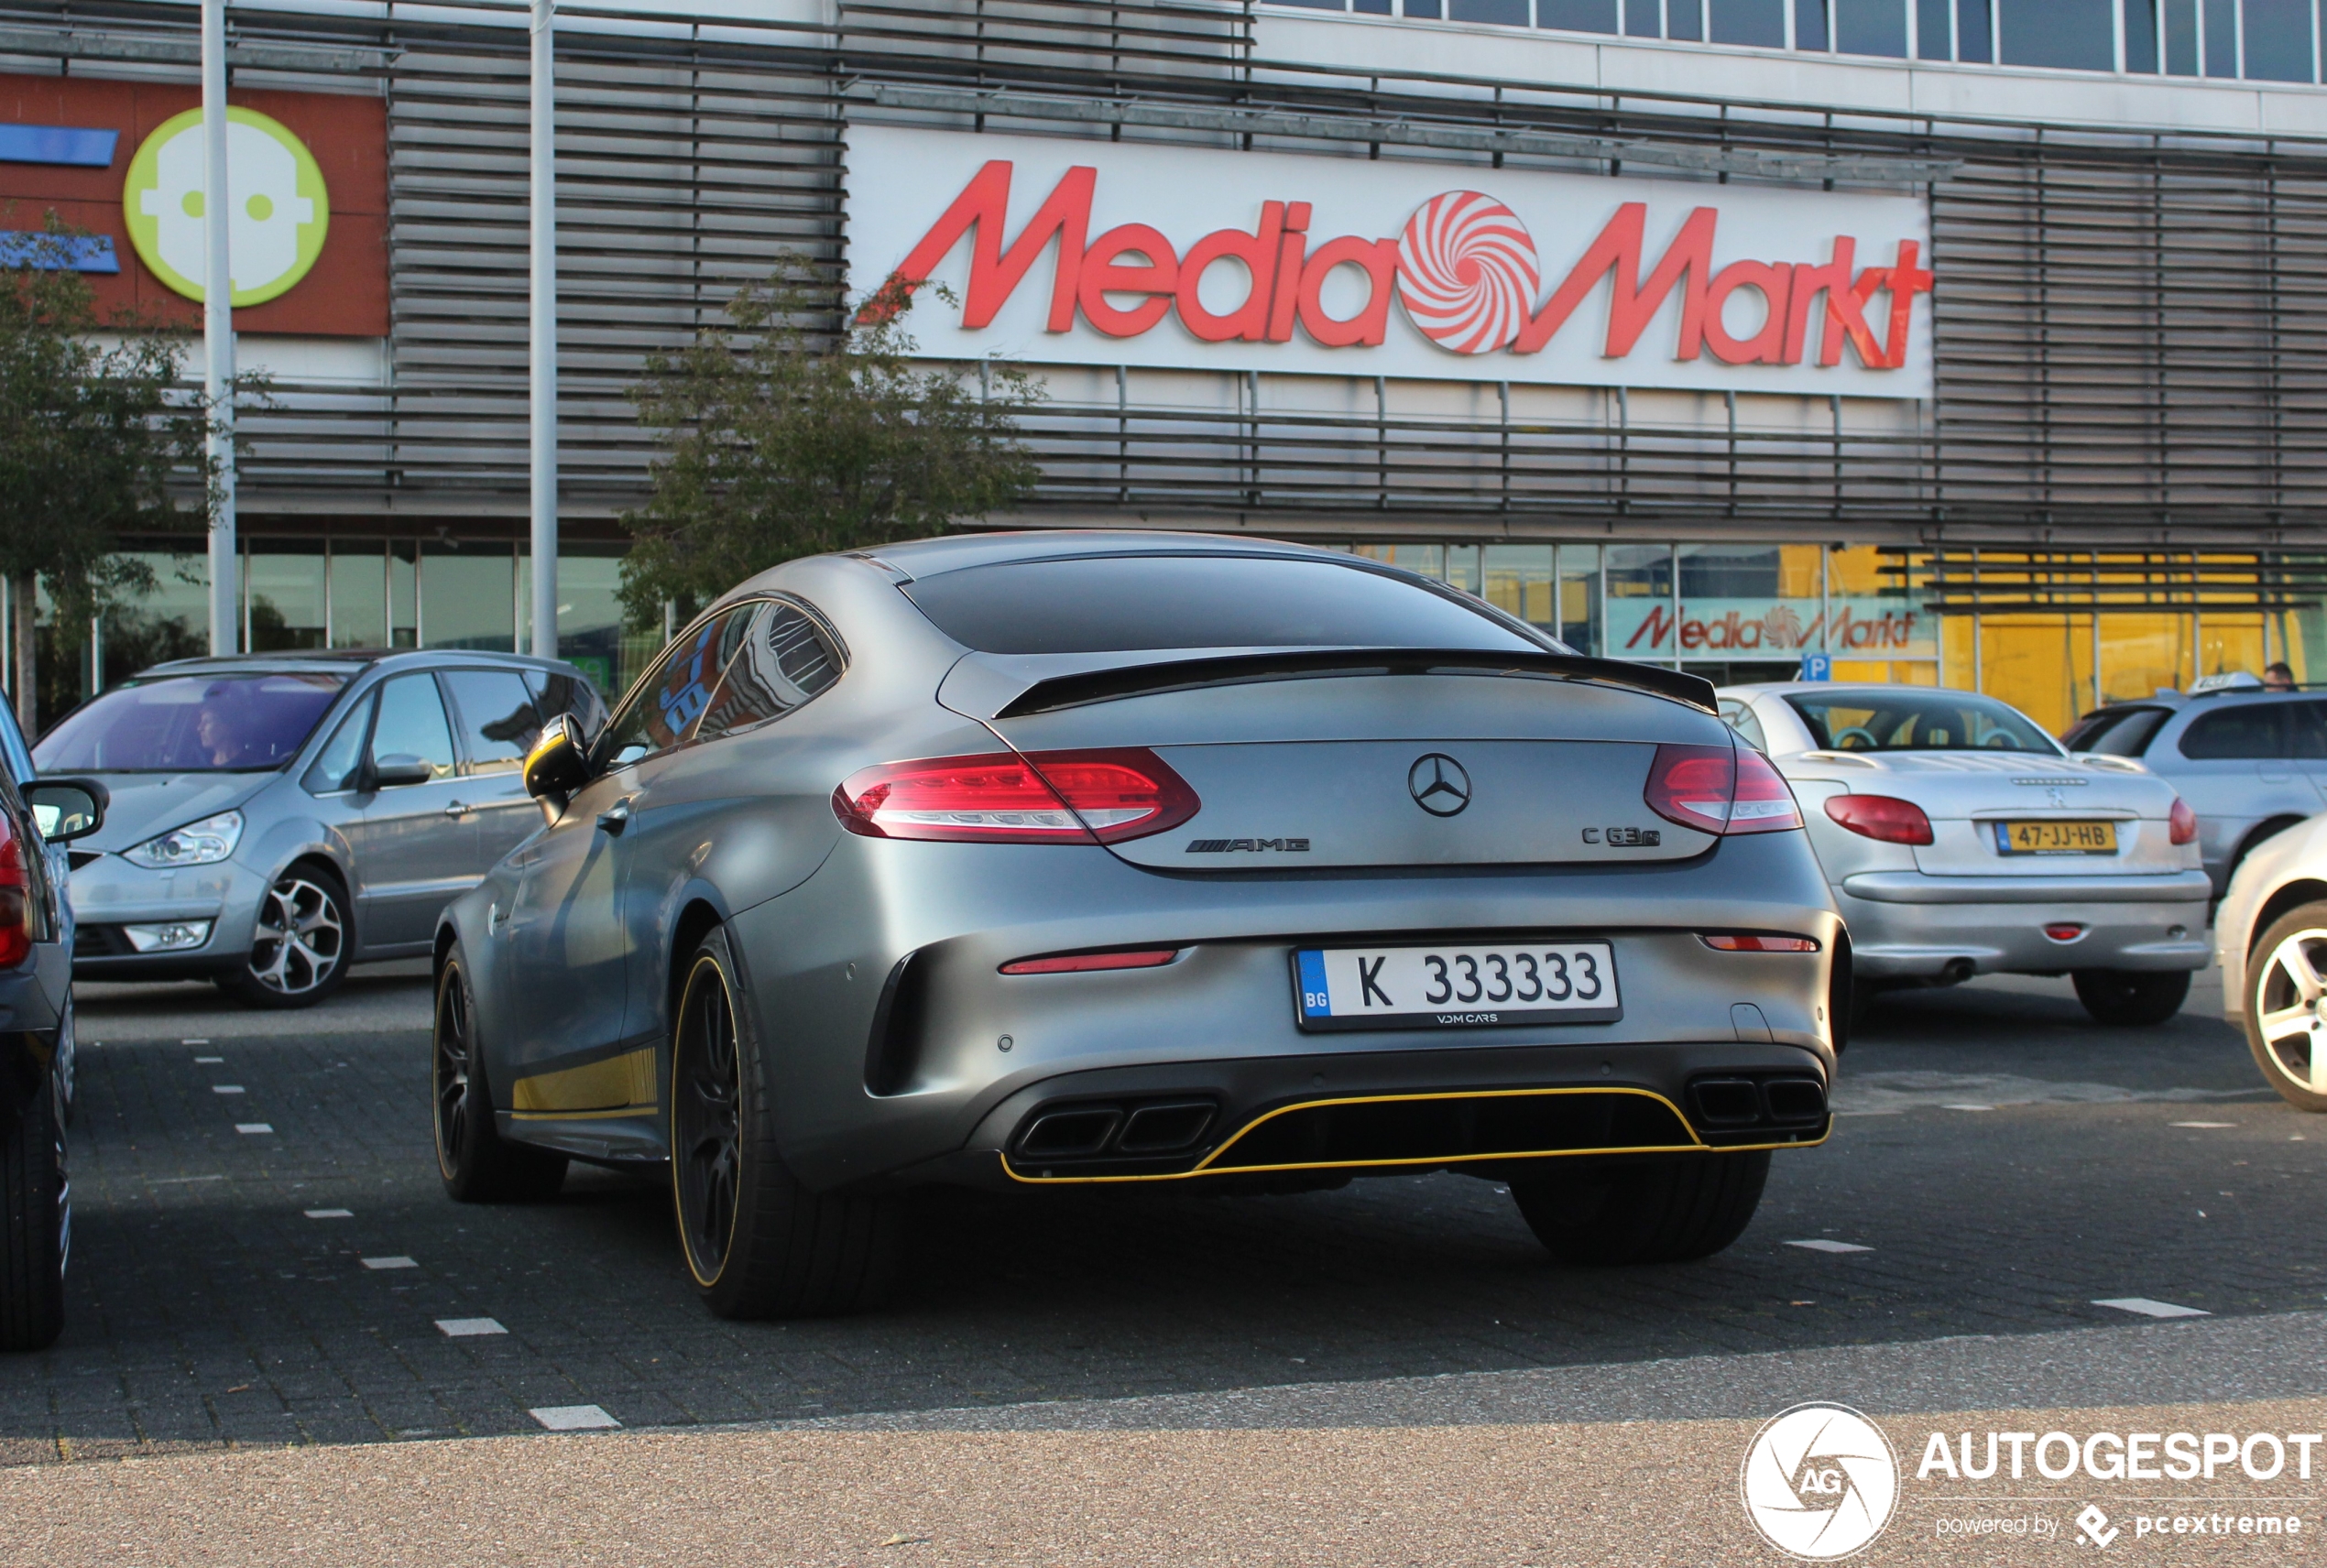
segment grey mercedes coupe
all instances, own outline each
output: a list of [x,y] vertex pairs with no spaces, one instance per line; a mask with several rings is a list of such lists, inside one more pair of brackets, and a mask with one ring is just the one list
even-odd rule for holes
[[1669,670],[1581,657],[1469,595],[1366,560],[1298,547],[1164,533],[972,535],[791,562],[747,582],[691,623],[626,695],[600,733],[552,720],[525,765],[546,822],[446,911],[435,937],[434,1117],[442,1176],[456,1200],[536,1199],[555,1191],[571,1159],[668,1174],[685,1262],[712,1312],[736,1317],[842,1312],[872,1301],[895,1261],[898,1194],[916,1185],[1193,1184],[1283,1191],[1338,1185],[1355,1176],[1448,1170],[1506,1183],[1536,1236],[1565,1262],[1624,1263],[1698,1258],[1729,1246],[1753,1214],[1773,1149],[1823,1140],[1848,944],[1786,782],[1718,718],[1710,684]]

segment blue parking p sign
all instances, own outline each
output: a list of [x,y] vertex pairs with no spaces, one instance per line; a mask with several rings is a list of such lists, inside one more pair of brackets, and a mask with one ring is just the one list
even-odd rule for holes
[[1804,681],[1830,681],[1832,661],[1830,653],[1821,651],[1818,652],[1806,652],[1802,655],[1797,679]]

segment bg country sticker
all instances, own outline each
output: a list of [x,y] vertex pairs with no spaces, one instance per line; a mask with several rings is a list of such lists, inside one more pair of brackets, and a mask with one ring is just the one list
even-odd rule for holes
[[[1812,1401],[1782,1411],[1757,1431],[1743,1457],[1740,1486],[1745,1518],[1768,1546],[1796,1561],[1883,1560],[1888,1548],[1960,1547],[1972,1562],[2042,1548],[2125,1552],[2152,1551],[2169,1563],[2202,1541],[2216,1553],[2247,1548],[2271,1562],[2301,1552],[2322,1533],[2322,1500],[2313,1467],[2327,1463],[2327,1435],[2305,1432],[2100,1429],[1933,1430],[1925,1422],[1892,1421],[1900,1442],[1873,1419],[1845,1405]],[[1910,1475],[1898,1456],[1918,1454]]]

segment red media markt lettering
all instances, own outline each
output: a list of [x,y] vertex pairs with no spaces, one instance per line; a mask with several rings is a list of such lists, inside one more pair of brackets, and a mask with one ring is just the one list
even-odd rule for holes
[[[1624,201],[1546,298],[1537,299],[1546,272],[1526,225],[1512,209],[1479,191],[1452,190],[1424,202],[1394,238],[1313,235],[1310,201],[1264,200],[1252,229],[1218,229],[1179,248],[1156,227],[1132,223],[1089,234],[1098,169],[1071,167],[1015,235],[1004,243],[1014,163],[989,159],[920,239],[892,275],[908,289],[920,286],[966,237],[970,253],[961,325],[987,328],[1046,253],[1055,248],[1044,327],[1064,334],[1080,321],[1107,337],[1140,337],[1173,314],[1200,342],[1292,343],[1296,331],[1327,348],[1381,345],[1393,296],[1417,331],[1448,352],[1535,354],[1546,348],[1604,278],[1611,288],[1604,357],[1630,356],[1668,299],[1679,302],[1673,359],[1780,365],[1841,365],[1845,348],[1868,370],[1895,370],[1906,365],[1915,297],[1933,287],[1917,240],[1899,239],[1888,265],[1858,266],[1855,236],[1832,236],[1824,260],[1712,263],[1720,210],[1697,205],[1652,265],[1646,256],[1646,203]],[[1207,271],[1233,260],[1248,283],[1234,309],[1215,310],[1198,293]],[[1363,304],[1345,316],[1327,313],[1327,279],[1345,267]],[[1732,335],[1728,307],[1741,291],[1757,296],[1751,335]]]

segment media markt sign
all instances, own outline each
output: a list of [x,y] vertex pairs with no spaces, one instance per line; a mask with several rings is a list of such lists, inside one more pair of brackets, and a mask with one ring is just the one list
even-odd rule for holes
[[[227,145],[233,306],[257,305],[281,296],[306,276],[322,251],[328,227],[329,200],[322,170],[308,148],[279,122],[247,108],[229,107]],[[122,197],[126,222],[135,250],[148,268],[170,289],[195,301],[205,299],[207,267],[205,234],[206,176],[202,113],[198,107],[171,117],[145,139],[129,165]]]

